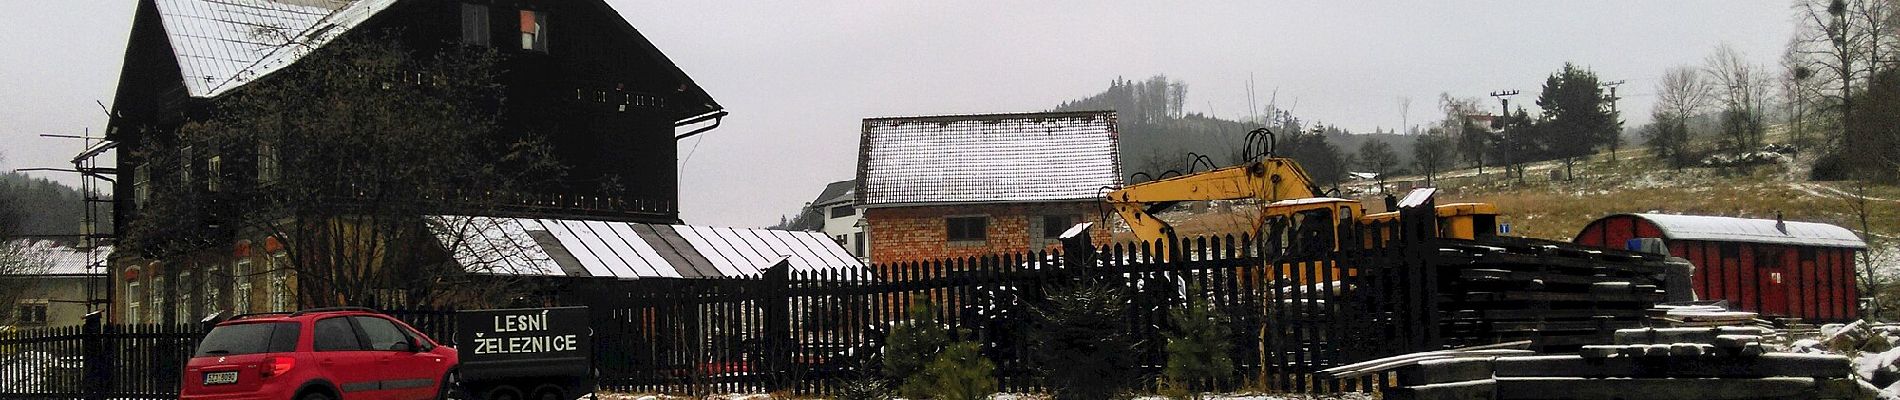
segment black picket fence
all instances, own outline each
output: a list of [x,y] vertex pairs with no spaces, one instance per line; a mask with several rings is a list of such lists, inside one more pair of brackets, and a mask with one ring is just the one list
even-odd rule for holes
[[932,319],[981,343],[984,355],[998,366],[996,378],[1004,391],[1045,391],[1044,371],[1062,366],[1040,365],[1030,336],[1036,332],[1035,309],[1062,287],[1087,280],[1126,289],[1127,305],[1119,328],[1138,339],[1138,360],[1133,367],[1147,377],[1130,388],[1153,390],[1166,359],[1164,335],[1170,330],[1169,313],[1187,305],[1192,295],[1229,317],[1234,376],[1206,378],[1229,383],[1229,389],[1258,388],[1295,392],[1370,390],[1387,384],[1385,375],[1334,381],[1314,374],[1322,368],[1442,346],[1436,305],[1432,244],[1387,242],[1400,234],[1397,224],[1349,226],[1336,233],[1340,249],[1232,236],[1209,237],[961,259],[876,265],[864,270],[793,271],[780,267],[754,278],[624,281],[615,286],[620,306],[596,311],[594,324],[602,387],[614,390],[690,394],[753,391],[788,391],[819,395],[831,394],[844,381],[878,374],[876,356],[892,323],[907,320],[906,307],[925,301],[934,305]]

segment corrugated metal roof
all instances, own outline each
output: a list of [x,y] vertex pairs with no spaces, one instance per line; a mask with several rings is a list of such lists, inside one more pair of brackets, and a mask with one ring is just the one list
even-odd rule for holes
[[[694,278],[756,276],[783,259],[798,271],[865,267],[842,247],[819,232],[631,223],[607,221],[453,216],[439,216],[430,219],[438,240],[471,272],[492,274],[626,278]],[[536,240],[534,236],[544,236],[553,240]]]
[[156,5],[189,94],[194,97],[214,97],[283,68],[386,9],[398,0],[157,0]]
[[1867,244],[1850,230],[1839,226],[1821,223],[1786,221],[1785,225],[1777,220],[1708,216],[1658,214],[1629,214],[1651,222],[1661,229],[1666,239],[1724,241],[1865,249]]
[[1098,198],[1103,187],[1118,187],[1121,182],[1115,113],[1105,111],[877,118],[863,120],[857,195],[857,204],[863,207],[895,206],[921,204],[1091,200]]

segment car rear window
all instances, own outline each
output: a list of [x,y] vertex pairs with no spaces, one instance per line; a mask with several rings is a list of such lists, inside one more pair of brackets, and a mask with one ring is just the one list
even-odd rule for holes
[[299,322],[268,322],[225,325],[214,327],[200,343],[194,356],[216,356],[284,352],[294,351],[300,335]]

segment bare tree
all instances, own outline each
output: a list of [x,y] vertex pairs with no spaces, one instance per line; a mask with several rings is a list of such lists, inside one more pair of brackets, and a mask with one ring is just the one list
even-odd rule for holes
[[1848,211],[1855,217],[1858,225],[1857,232],[1866,244],[1867,248],[1860,253],[1859,267],[1861,276],[1859,280],[1860,292],[1874,298],[1873,307],[1869,307],[1869,314],[1864,317],[1878,319],[1882,302],[1879,297],[1885,285],[1882,279],[1886,273],[1883,263],[1887,260],[1886,247],[1881,233],[1874,230],[1872,199],[1868,192],[1872,183],[1866,179],[1853,179],[1848,182],[1849,187],[1845,198]]
[[[1900,32],[1894,28],[1900,25],[1900,11],[1892,0],[1803,0],[1796,5],[1797,19],[1801,26],[1790,48],[1815,79],[1830,83],[1815,86],[1813,99],[1818,100],[1823,110],[1838,114],[1838,122],[1851,119],[1855,111],[1854,93],[1877,72],[1889,68],[1896,62],[1892,55],[1900,50]],[[1828,140],[1828,144],[1837,144],[1845,134],[1843,124]]]
[[1433,128],[1424,135],[1419,137],[1413,148],[1413,161],[1416,168],[1425,175],[1428,186],[1435,186],[1436,173],[1451,164],[1452,150],[1452,139],[1439,128]]
[[1705,70],[1713,82],[1717,100],[1723,103],[1723,130],[1732,152],[1748,151],[1759,147],[1763,139],[1766,124],[1763,119],[1770,85],[1767,69],[1748,61],[1746,55],[1725,42],[1718,46],[1714,52],[1706,58]]
[[1484,156],[1491,143],[1490,128],[1471,123],[1471,117],[1482,113],[1481,100],[1474,98],[1464,98],[1454,97],[1448,93],[1440,93],[1439,98],[1439,106],[1444,118],[1437,122],[1437,128],[1451,135],[1457,153],[1477,167],[1481,175],[1485,166]]
[[1409,113],[1412,102],[1411,96],[1400,96],[1398,99],[1402,121],[1400,132],[1401,135],[1409,135],[1413,133],[1411,125],[1409,123]]
[[1781,69],[1780,88],[1781,105],[1785,113],[1784,118],[1790,139],[1790,143],[1800,148],[1806,148],[1815,145],[1809,139],[1807,121],[1812,111],[1816,91],[1814,73],[1791,47],[1783,55],[1780,62]]
[[1712,95],[1712,90],[1696,69],[1686,66],[1679,66],[1665,71],[1656,88],[1657,100],[1652,111],[1654,121],[1646,134],[1647,144],[1657,152],[1657,156],[1669,162],[1673,168],[1679,169],[1686,166],[1693,158],[1692,142],[1693,134],[1689,121],[1706,107]]
[[1358,161],[1360,166],[1375,174],[1383,193],[1386,180],[1399,166],[1398,156],[1389,144],[1380,140],[1368,140],[1361,145],[1358,150]]

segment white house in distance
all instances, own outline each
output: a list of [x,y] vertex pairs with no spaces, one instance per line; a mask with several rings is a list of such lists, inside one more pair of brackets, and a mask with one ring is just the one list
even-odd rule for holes
[[854,180],[831,182],[811,204],[811,209],[821,214],[823,225],[819,230],[846,248],[849,253],[862,260],[867,257],[867,239],[863,231],[861,213],[855,204],[855,190],[858,183]]

